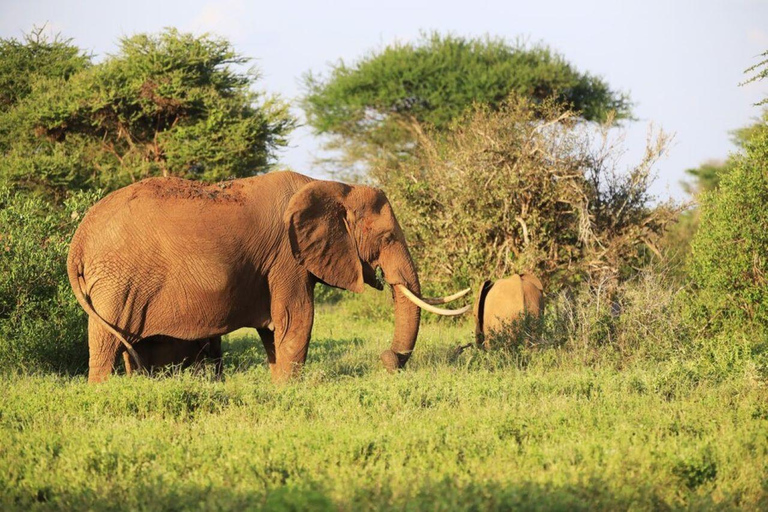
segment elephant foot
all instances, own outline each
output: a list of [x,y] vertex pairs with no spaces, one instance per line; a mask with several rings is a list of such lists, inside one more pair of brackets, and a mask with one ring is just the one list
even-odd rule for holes
[[392,373],[398,370],[398,369],[402,369],[409,358],[410,354],[398,354],[389,349],[387,349],[381,353],[380,358],[388,372]]

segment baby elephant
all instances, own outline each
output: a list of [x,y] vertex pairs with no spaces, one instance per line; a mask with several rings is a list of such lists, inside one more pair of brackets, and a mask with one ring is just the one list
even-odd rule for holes
[[526,313],[538,319],[543,311],[543,288],[539,279],[532,274],[524,274],[511,276],[494,282],[486,281],[482,284],[477,294],[474,307],[476,343],[488,349],[488,339],[492,332],[501,330],[505,324],[510,324],[514,321],[523,318]]
[[[200,368],[207,361],[215,364],[215,375],[217,379],[221,378],[223,370],[222,365],[222,358],[221,337],[217,336],[198,340],[182,340],[166,336],[159,335],[145,338],[133,345],[144,367],[150,374],[157,370],[174,365],[179,366],[183,369],[193,366]],[[123,352],[126,371],[129,375],[138,368],[127,352]]]

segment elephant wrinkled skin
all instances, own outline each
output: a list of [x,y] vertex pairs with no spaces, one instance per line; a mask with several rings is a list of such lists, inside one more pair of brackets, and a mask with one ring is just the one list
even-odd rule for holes
[[319,282],[360,293],[366,284],[381,290],[375,271],[380,266],[386,282],[392,286],[395,314],[394,340],[381,358],[390,371],[404,366],[414,347],[420,324],[420,308],[402,292],[403,286],[418,296],[421,292],[419,279],[402,231],[384,193],[376,188],[313,179],[293,172],[283,171],[210,185],[178,178],[149,178],[109,194],[90,209],[73,237],[67,264],[70,282],[80,304],[88,313],[89,381],[98,382],[107,379],[119,354],[126,349],[141,368],[140,357],[132,347],[142,339],[160,335],[188,341],[216,337],[246,326],[256,328],[264,344],[273,380],[281,381],[295,374],[306,359],[314,312],[314,285]]
[[527,314],[537,318],[543,313],[543,287],[539,279],[531,273],[521,275],[513,275],[507,278],[494,281],[486,281],[482,283],[476,296],[474,307],[476,344],[487,347],[487,339],[491,333],[500,331],[505,324],[509,324]]

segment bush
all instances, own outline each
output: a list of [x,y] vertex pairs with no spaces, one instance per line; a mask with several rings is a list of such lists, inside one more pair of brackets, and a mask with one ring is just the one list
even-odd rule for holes
[[0,305],[0,371],[52,371],[70,373],[82,371],[87,368],[88,352],[86,340],[86,315],[74,297],[66,274],[66,261],[70,239],[86,209],[99,198],[95,193],[74,194],[66,200],[63,207],[57,207],[41,199],[0,189]]
[[746,152],[733,158],[733,163],[723,169],[719,188],[703,194],[701,202],[701,223],[692,243],[692,251],[689,261],[689,269],[696,293],[692,298],[691,318],[696,323],[716,331],[724,330],[765,329],[768,325],[768,211],[765,207],[768,202],[768,130],[756,131],[745,147]]
[[578,121],[573,114],[552,102],[535,103],[512,96],[498,111],[481,105],[445,134],[417,123],[411,126],[419,142],[415,158],[396,162],[382,161],[371,173],[390,198],[427,284],[436,284],[443,290],[463,286],[523,271],[532,271],[551,283],[593,281],[629,277],[657,251],[654,244],[677,209],[672,205],[651,206],[652,165],[665,148],[664,135],[648,146],[644,160],[624,174],[616,171],[616,160],[621,151],[608,137],[608,124],[601,130]]
[[[60,60],[39,62],[40,71],[30,79],[27,90],[20,83],[14,97],[21,97],[5,111],[0,110],[0,183],[57,197],[64,197],[67,191],[102,188],[112,190],[150,176],[169,175],[213,181],[231,177],[251,176],[266,171],[274,161],[277,150],[287,144],[286,136],[295,124],[285,102],[255,90],[259,77],[256,72],[243,72],[235,68],[248,62],[225,40],[205,35],[198,36],[167,29],[157,35],[139,34],[121,39],[119,51],[100,62],[71,73],[57,72]],[[20,59],[13,59],[0,68],[0,84],[4,75],[25,71]],[[6,47],[32,47],[33,40],[23,45],[0,39],[0,53]]]
[[588,353],[603,349],[612,349],[624,363],[636,357],[663,360],[680,351],[690,341],[690,334],[681,312],[684,307],[683,289],[678,286],[674,275],[654,269],[645,271],[611,290],[599,287],[580,287],[575,290],[561,290],[550,298],[545,317],[545,326],[542,341],[542,345],[559,346]]

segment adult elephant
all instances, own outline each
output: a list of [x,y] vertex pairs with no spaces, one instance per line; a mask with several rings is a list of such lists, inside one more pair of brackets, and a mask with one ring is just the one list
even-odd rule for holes
[[121,351],[127,349],[140,368],[142,363],[131,344],[158,334],[187,341],[218,336],[243,327],[256,327],[265,347],[273,381],[281,381],[297,373],[306,358],[314,314],[314,285],[319,282],[360,293],[366,284],[381,290],[375,269],[382,268],[385,281],[392,286],[395,312],[394,340],[380,356],[389,371],[404,367],[414,348],[420,324],[420,305],[441,314],[461,314],[468,308],[452,311],[433,307],[418,298],[421,292],[419,279],[403,233],[383,191],[371,187],[317,180],[292,172],[284,171],[211,185],[177,178],[150,178],[111,193],[90,209],[73,237],[67,264],[69,279],[77,299],[88,314],[89,382],[99,382],[108,378]]

